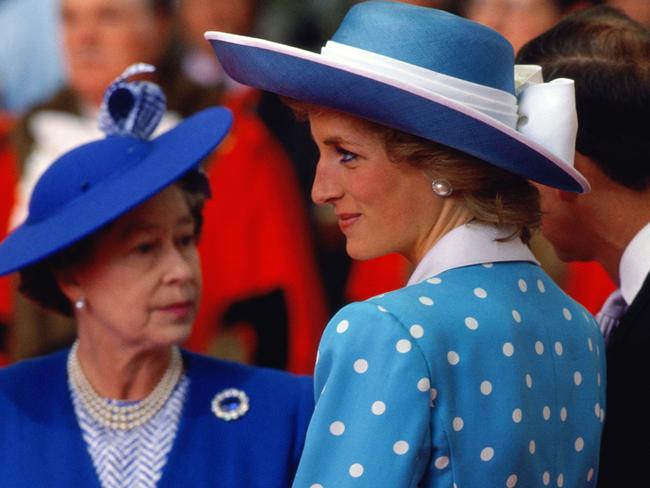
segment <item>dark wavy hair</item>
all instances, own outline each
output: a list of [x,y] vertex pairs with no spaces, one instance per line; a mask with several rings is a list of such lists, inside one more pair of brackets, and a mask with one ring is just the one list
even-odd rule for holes
[[607,6],[599,6],[571,13],[551,29],[524,45],[516,56],[519,64],[537,64],[542,66],[545,79],[564,77],[575,80],[576,99],[579,124],[576,145],[577,151],[592,159],[609,178],[626,187],[640,191],[650,187],[650,31],[615,8]]
[[[54,311],[68,317],[73,317],[73,309],[69,299],[63,293],[59,287],[56,278],[56,274],[75,265],[80,264],[89,259],[106,229],[110,228],[110,223],[86,237],[51,256],[21,270],[19,289],[21,293],[43,307]],[[206,176],[201,172],[192,170],[174,183],[180,187],[182,191],[196,225],[196,235],[200,237],[203,221],[203,206],[206,198],[210,196],[209,188]]]

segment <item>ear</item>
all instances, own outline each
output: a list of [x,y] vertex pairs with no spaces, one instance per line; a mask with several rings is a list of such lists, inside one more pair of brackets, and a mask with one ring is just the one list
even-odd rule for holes
[[67,270],[56,271],[54,274],[55,279],[60,290],[66,297],[72,303],[84,295],[75,273],[73,269],[65,269]]

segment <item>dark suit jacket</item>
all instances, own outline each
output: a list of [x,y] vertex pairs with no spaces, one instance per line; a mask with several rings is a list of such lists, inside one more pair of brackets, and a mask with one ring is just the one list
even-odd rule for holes
[[599,483],[599,488],[650,487],[650,275],[648,275],[641,290],[622,318],[618,326],[612,333],[607,349],[607,400],[604,430],[602,438]]

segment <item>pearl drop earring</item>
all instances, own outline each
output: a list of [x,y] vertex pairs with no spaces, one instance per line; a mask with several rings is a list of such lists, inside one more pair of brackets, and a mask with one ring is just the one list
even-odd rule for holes
[[86,301],[84,297],[81,297],[74,302],[74,305],[75,309],[80,310],[84,309],[86,305]]
[[447,197],[451,195],[453,191],[451,184],[447,180],[437,179],[432,181],[432,189],[435,194],[441,197]]

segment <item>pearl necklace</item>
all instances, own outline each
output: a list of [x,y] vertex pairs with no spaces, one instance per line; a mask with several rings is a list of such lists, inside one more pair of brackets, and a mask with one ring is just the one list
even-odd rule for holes
[[143,424],[152,418],[162,407],[171,395],[183,372],[183,364],[181,355],[178,347],[172,347],[170,363],[160,382],[146,398],[133,404],[125,405],[120,405],[98,395],[88,381],[83,372],[79,363],[77,351],[78,342],[74,343],[68,356],[67,369],[70,386],[81,402],[86,411],[98,422],[105,427],[116,430],[127,431]]

